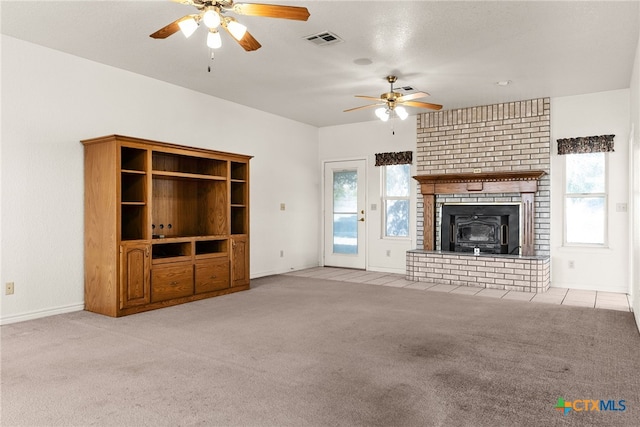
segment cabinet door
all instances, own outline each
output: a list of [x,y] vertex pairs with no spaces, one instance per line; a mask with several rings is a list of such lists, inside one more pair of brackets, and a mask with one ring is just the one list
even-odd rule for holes
[[120,249],[121,262],[120,263],[120,309],[144,305],[150,303],[150,245],[147,243],[128,243],[122,245]]
[[248,236],[231,236],[231,243],[232,247],[231,254],[231,274],[232,286],[243,286],[249,284],[249,259]]

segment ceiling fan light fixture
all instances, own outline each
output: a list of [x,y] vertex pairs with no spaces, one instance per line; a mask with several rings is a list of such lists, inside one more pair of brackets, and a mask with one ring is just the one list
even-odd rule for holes
[[241,24],[234,20],[230,20],[227,25],[227,27],[229,31],[234,38],[239,41],[243,38],[247,30],[247,27],[242,24]]
[[384,122],[388,121],[389,117],[389,111],[388,109],[384,107],[381,107],[375,110],[375,112],[376,116],[381,120]]
[[400,106],[399,106],[394,109],[394,110],[398,116],[401,120],[405,120],[408,116],[408,112],[407,111],[404,107]]
[[189,38],[195,31],[198,27],[198,23],[196,21],[193,17],[189,17],[189,18],[183,20],[178,23],[178,25],[180,29],[186,38]]
[[204,13],[203,17],[203,21],[206,26],[211,29],[216,28],[220,25],[221,21],[220,16],[217,11],[212,8],[210,8]]
[[207,39],[207,46],[212,49],[217,49],[221,47],[222,46],[222,42],[221,37],[217,30],[211,29],[208,34]]

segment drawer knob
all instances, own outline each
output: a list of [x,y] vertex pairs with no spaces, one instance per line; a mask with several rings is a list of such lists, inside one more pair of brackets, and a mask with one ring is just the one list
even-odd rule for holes
[[217,277],[216,275],[213,275],[209,278],[214,279],[218,278]]
[[173,281],[169,284],[172,286],[176,286],[178,283],[177,281]]

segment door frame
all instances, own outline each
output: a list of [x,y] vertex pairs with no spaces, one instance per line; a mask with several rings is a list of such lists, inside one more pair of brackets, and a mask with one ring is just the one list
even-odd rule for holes
[[365,212],[364,231],[362,238],[362,245],[364,252],[363,256],[364,262],[364,270],[368,269],[369,262],[368,253],[368,242],[367,238],[369,231],[369,225],[367,205],[368,201],[368,179],[367,179],[369,163],[367,157],[347,157],[349,158],[331,159],[323,160],[321,170],[321,196],[322,200],[321,207],[322,211],[321,220],[321,237],[320,242],[321,248],[321,265],[326,266],[326,254],[325,250],[327,245],[326,239],[327,235],[326,225],[327,221],[326,217],[327,213],[327,209],[326,202],[327,201],[325,172],[328,163],[335,163],[361,161],[364,163],[363,171],[364,175],[363,179],[364,187],[362,190],[364,194],[363,208]]

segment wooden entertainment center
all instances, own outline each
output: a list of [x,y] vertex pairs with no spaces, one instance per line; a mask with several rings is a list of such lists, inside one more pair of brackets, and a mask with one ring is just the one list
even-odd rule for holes
[[80,141],[84,144],[85,204],[85,310],[116,317],[249,289],[249,156],[215,151],[116,135]]

